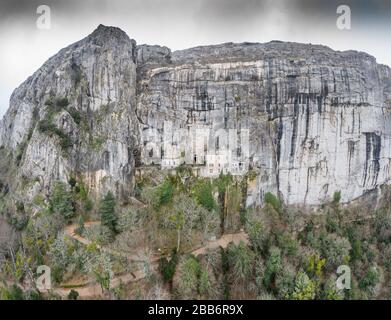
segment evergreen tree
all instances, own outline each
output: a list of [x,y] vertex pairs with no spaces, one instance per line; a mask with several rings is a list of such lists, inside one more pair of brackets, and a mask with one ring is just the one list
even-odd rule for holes
[[310,279],[306,273],[302,271],[299,271],[297,275],[296,274],[294,293],[293,291],[292,298],[294,300],[313,300],[315,297],[316,288],[315,283],[311,280]]
[[102,225],[103,225],[109,228],[113,233],[117,233],[117,217],[115,211],[115,204],[116,206],[114,195],[110,192],[108,192],[105,197],[101,200],[99,211],[100,216]]
[[65,184],[61,182],[55,182],[50,199],[50,208],[51,212],[61,214],[68,222],[75,214],[75,209],[71,193],[67,189]]

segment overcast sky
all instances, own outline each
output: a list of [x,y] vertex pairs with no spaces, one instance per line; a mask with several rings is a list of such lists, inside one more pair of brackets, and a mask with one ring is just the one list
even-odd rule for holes
[[[72,0],[65,1],[54,0],[1,0],[0,5],[0,117],[6,112],[12,91],[48,59],[62,48],[88,35],[100,24],[116,26],[122,29],[139,44],[143,43],[165,45],[174,50],[205,44],[215,44],[225,42],[265,42],[273,40],[291,41],[327,45],[336,50],[346,50],[351,49],[368,52],[377,58],[378,62],[391,65],[391,1],[387,0],[227,0]],[[336,25],[337,17],[337,7],[343,4],[349,5],[352,12],[352,23],[351,30],[339,30]],[[39,16],[36,12],[38,6],[43,4],[50,5],[52,26],[50,30],[39,30],[36,26],[36,21]]]

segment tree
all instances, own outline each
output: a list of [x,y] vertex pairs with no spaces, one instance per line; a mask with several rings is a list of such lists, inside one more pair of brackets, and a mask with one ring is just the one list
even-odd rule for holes
[[76,291],[72,289],[68,295],[68,300],[77,300],[78,296],[79,298],[79,293]]
[[274,280],[276,274],[281,268],[282,264],[281,257],[281,253],[280,249],[276,247],[272,247],[270,250],[269,257],[266,264],[266,269],[264,275],[264,284],[267,289]]
[[176,249],[178,253],[179,252],[182,236],[191,241],[192,236],[192,231],[196,228],[208,228],[204,231],[209,231],[211,229],[209,216],[213,214],[197,204],[193,199],[184,194],[180,194],[175,196],[173,200],[174,204],[173,208],[168,208],[163,216],[163,224],[168,227],[175,228],[177,232],[177,245]]
[[295,282],[295,286],[294,291],[292,295],[292,299],[297,300],[313,300],[315,297],[315,291],[316,287],[314,282],[310,279],[306,273],[302,271],[299,271],[296,276]]
[[18,286],[18,285],[14,284],[9,288],[6,288],[0,287],[0,300],[24,300],[23,290]]
[[217,205],[212,193],[212,185],[210,181],[206,180],[202,180],[200,181],[199,181],[195,188],[195,197],[198,203],[208,210],[210,211],[215,210],[216,210],[218,206]]
[[170,179],[167,178],[164,182],[159,188],[158,190],[159,196],[159,206],[169,203],[172,200],[174,192],[174,188],[172,183]]
[[339,203],[341,200],[341,191],[336,191],[335,193],[334,191],[333,198],[333,203],[335,204],[339,204]]
[[200,274],[199,283],[199,292],[201,296],[208,297],[213,291],[212,283],[208,272],[207,270],[202,270]]
[[361,280],[359,283],[359,287],[371,295],[373,295],[375,291],[375,289],[380,280],[380,274],[378,268],[374,266],[369,268],[369,269],[365,275]]
[[52,267],[53,271],[53,277],[55,282],[59,283],[62,281],[63,275],[68,265],[71,261],[71,255],[73,248],[71,245],[71,242],[68,242],[64,234],[59,234],[58,236],[50,247],[50,251],[48,253]]
[[253,209],[249,209],[247,214],[245,227],[250,241],[253,248],[256,252],[264,253],[267,241],[268,232],[267,231],[264,224],[261,220],[261,215]]
[[267,192],[264,197],[264,202],[267,204],[271,205],[277,212],[281,214],[282,212],[282,204],[280,200],[276,196],[269,192]]
[[279,272],[277,273],[275,283],[277,291],[278,298],[283,299],[289,299],[292,293],[294,288],[295,278],[295,273],[296,273],[295,269],[292,265],[288,263],[284,263],[284,264]]
[[159,263],[159,269],[163,277],[163,281],[166,283],[171,282],[175,272],[178,261],[178,255],[176,251],[177,250],[173,250],[171,254],[171,259],[169,260],[165,257],[160,258]]
[[95,245],[93,249],[90,244],[87,248],[88,253],[83,264],[85,271],[94,275],[96,280],[101,286],[102,293],[106,292],[110,292],[110,286],[111,282],[114,277],[113,266],[109,254],[103,251],[98,251]]
[[322,256],[326,258],[326,264],[328,268],[333,268],[343,264],[346,264],[350,259],[349,255],[351,247],[349,240],[345,238],[341,237],[336,234],[328,234],[323,237],[321,242],[321,246]]
[[201,267],[199,262],[197,258],[192,255],[190,255],[181,260],[178,266],[178,269],[173,280],[173,284],[174,290],[181,299],[193,299],[197,297],[198,291],[199,280],[201,273]]
[[75,209],[73,200],[71,192],[68,191],[65,184],[61,182],[55,182],[50,198],[49,202],[50,206],[50,211],[54,213],[60,214],[62,216],[68,221],[75,216]]
[[254,253],[247,247],[245,243],[241,241],[238,245],[232,245],[228,247],[228,259],[230,267],[234,281],[238,281],[242,280],[244,281],[249,279],[253,271]]
[[108,192],[104,198],[101,201],[99,209],[99,214],[101,218],[101,224],[109,228],[114,234],[117,233],[117,217],[115,211],[116,202],[114,197],[112,193]]
[[177,244],[176,251],[178,252],[180,248],[180,245],[181,233],[184,227],[185,223],[185,215],[184,211],[180,210],[176,210],[174,214],[170,216],[170,219],[173,224],[174,224],[175,228],[177,231]]
[[325,284],[324,289],[324,299],[327,300],[343,300],[344,297],[343,292],[342,290],[338,289],[336,284],[337,280],[337,277],[334,275],[332,275],[327,281]]

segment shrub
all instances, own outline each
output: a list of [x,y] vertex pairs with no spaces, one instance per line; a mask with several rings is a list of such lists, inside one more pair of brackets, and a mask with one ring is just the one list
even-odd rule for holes
[[159,261],[159,269],[162,275],[164,283],[165,282],[171,282],[175,272],[178,261],[178,256],[176,250],[173,250],[171,254],[171,258],[168,262],[168,258],[162,257]]
[[69,102],[67,98],[65,97],[61,98],[57,98],[56,101],[56,105],[59,107],[64,108],[68,106],[69,104]]
[[75,123],[79,125],[81,121],[82,117],[81,118],[81,113],[75,108],[73,107],[69,109],[69,113],[73,119]]
[[280,248],[283,254],[284,254],[291,257],[295,257],[298,255],[299,249],[299,244],[297,240],[292,237],[289,233],[285,232],[277,235],[277,239],[278,245]]
[[105,142],[106,141],[102,138],[100,137],[96,137],[92,139],[91,145],[92,149],[97,151],[100,150],[100,149]]
[[232,183],[233,180],[232,175],[229,174],[225,175],[221,172],[219,176],[215,181],[215,185],[217,186],[220,198],[221,197],[223,197],[229,184]]
[[263,252],[264,248],[265,240],[265,232],[264,227],[261,221],[249,220],[248,221],[246,225],[246,229],[249,236],[250,241],[255,251],[258,251]]
[[364,276],[359,283],[359,287],[363,290],[367,291],[368,293],[373,294],[374,290],[374,289],[379,282],[380,278],[379,272],[377,268],[375,267],[371,267]]
[[0,296],[1,300],[24,300],[24,296],[23,291],[18,285],[14,284],[9,288],[1,288],[0,286]]
[[276,196],[269,192],[267,192],[264,197],[264,201],[266,204],[270,204],[278,213],[281,213],[282,211],[282,204],[281,202]]
[[311,300],[315,298],[315,292],[316,288],[315,283],[311,280],[310,279],[307,274],[301,271],[299,271],[297,275],[296,275],[294,291],[292,295],[292,299],[297,300]]
[[19,218],[15,216],[12,216],[9,221],[10,224],[18,231],[22,231],[27,227],[29,220],[29,216],[25,215]]
[[283,299],[289,299],[292,293],[294,288],[295,278],[295,272],[296,274],[294,267],[289,264],[284,264],[281,269],[276,275],[275,285],[276,287],[278,298]]
[[75,178],[74,177],[70,177],[68,181],[68,185],[69,184],[71,188],[74,188],[75,187],[77,182]]
[[51,135],[57,135],[60,140],[60,145],[63,150],[65,150],[70,147],[72,146],[72,142],[69,136],[60,129],[55,126],[52,122],[46,119],[39,121],[38,125],[38,129],[41,133],[45,133]]
[[349,255],[351,248],[351,246],[348,240],[335,234],[326,234],[321,241],[321,248],[322,256],[326,258],[327,262],[327,267],[332,268],[340,266],[338,265],[346,264],[350,259]]
[[249,279],[252,273],[254,257],[254,253],[249,249],[245,243],[241,242],[237,245],[231,245],[228,249],[228,259],[233,278],[236,281]]
[[24,203],[19,201],[16,202],[16,207],[17,211],[22,212],[24,212]]
[[198,203],[208,210],[211,211],[216,209],[217,205],[212,193],[212,185],[210,181],[204,180],[203,181],[199,181],[199,182],[195,189],[195,197]]
[[84,200],[83,206],[83,210],[87,212],[91,211],[93,208],[93,203],[91,199],[89,198],[88,198]]
[[76,291],[72,289],[68,295],[68,300],[77,300],[78,296],[79,298],[79,293]]
[[211,281],[209,274],[206,270],[202,270],[200,274],[199,281],[199,293],[203,296],[209,296],[213,290],[212,284]]
[[40,120],[38,124],[38,130],[43,133],[51,133],[55,132],[56,128],[54,124],[45,119],[44,120]]
[[158,188],[159,202],[159,206],[166,204],[168,204],[172,200],[174,192],[174,188],[172,183],[170,179],[166,179],[162,185]]
[[341,197],[341,191],[336,191],[338,192],[334,192],[333,197],[333,203],[336,204],[340,203]]
[[343,292],[342,290],[338,289],[336,284],[337,282],[337,277],[334,275],[332,275],[327,281],[325,284],[324,290],[323,297],[325,300],[343,300],[344,297]]
[[48,98],[45,102],[45,105],[50,107],[54,105],[54,102],[53,97]]
[[266,264],[266,269],[264,275],[264,281],[263,281],[266,288],[268,288],[274,280],[276,273],[279,272],[282,266],[281,253],[280,249],[276,247],[272,247],[270,250],[269,257]]
[[198,292],[199,280],[201,273],[201,267],[199,262],[197,258],[191,255],[183,259],[178,266],[178,277],[175,277],[174,285],[177,295],[182,299],[192,299],[196,298]]

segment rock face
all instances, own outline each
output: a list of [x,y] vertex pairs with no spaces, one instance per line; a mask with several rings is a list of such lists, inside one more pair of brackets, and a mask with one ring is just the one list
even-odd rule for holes
[[160,165],[164,167],[175,167],[183,163],[191,164],[204,176],[216,176],[221,171],[243,176],[250,169],[258,173],[256,181],[249,184],[247,204],[262,204],[265,192],[278,193],[287,204],[319,204],[330,199],[336,191],[342,190],[342,201],[347,202],[391,181],[391,70],[367,54],[353,51],[337,52],[323,46],[281,42],[232,44],[200,47],[174,52],[165,47],[143,45],[139,46],[118,28],[100,26],[90,36],[60,51],[13,93],[8,111],[0,126],[0,145],[18,155],[18,171],[13,188],[26,198],[48,189],[54,180],[66,180],[72,175],[80,176],[96,194],[112,190],[125,201],[132,189],[134,168],[141,165]]
[[[62,50],[48,61],[13,93],[8,111],[3,120],[1,127],[0,144],[9,149],[17,150],[23,144],[22,156],[19,166],[17,181],[26,180],[23,196],[32,196],[36,193],[48,189],[54,180],[66,180],[73,174],[82,176],[89,187],[103,193],[110,189],[122,196],[131,192],[134,163],[133,150],[137,140],[137,122],[135,117],[136,97],[136,43],[119,29],[99,26],[90,36]],[[54,125],[45,129],[45,123]],[[23,189],[18,184],[17,189]]]

